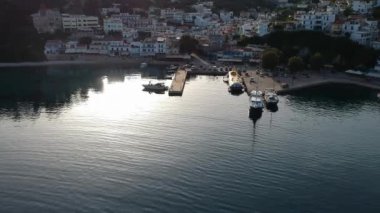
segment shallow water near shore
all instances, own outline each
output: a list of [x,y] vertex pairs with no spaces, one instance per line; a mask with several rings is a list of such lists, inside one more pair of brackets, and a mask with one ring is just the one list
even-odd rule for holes
[[[229,94],[221,76],[197,76],[189,79],[182,97],[170,97],[166,94],[156,94],[142,91],[142,84],[165,76],[161,68],[140,69],[124,67],[68,66],[64,67],[0,69],[0,212],[380,212],[380,178],[380,103],[375,92],[351,86],[315,88],[291,95],[280,97],[279,109],[274,114],[266,110],[255,124],[248,116],[248,95],[233,96]],[[169,85],[170,80],[160,80]]]

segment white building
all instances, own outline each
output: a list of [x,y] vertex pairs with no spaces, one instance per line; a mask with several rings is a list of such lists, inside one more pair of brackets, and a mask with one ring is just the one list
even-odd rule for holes
[[178,23],[183,23],[184,13],[184,11],[182,10],[172,9],[168,8],[166,9],[162,9],[161,12],[161,18],[163,18],[167,20],[168,21]]
[[372,9],[374,6],[374,2],[372,1],[368,1],[354,0],[352,3],[352,7],[353,11],[363,14],[367,14],[371,8]]
[[342,33],[348,36],[352,40],[360,44],[370,46],[372,45],[373,41],[377,40],[378,36],[378,34],[377,21],[372,21],[360,19],[356,19],[354,20],[350,20],[345,22],[342,26]]
[[66,14],[62,14],[62,25],[64,30],[67,31],[72,31],[82,29],[98,28],[99,26],[99,21],[98,17],[93,16],[77,15]]
[[334,22],[335,20],[335,16],[333,13],[325,12],[321,12],[309,11],[311,12],[298,14],[295,17],[298,23],[298,27],[302,29],[311,30],[320,30],[325,31],[329,30],[331,26]]
[[166,39],[160,37],[156,39],[148,39],[144,41],[140,42],[132,42],[129,47],[129,53],[134,56],[144,56],[142,57],[149,56],[155,56],[160,54],[164,54],[168,53],[168,49],[166,41]]
[[230,22],[233,18],[233,12],[231,11],[220,11],[220,15],[219,13],[220,19],[224,22]]
[[60,40],[48,40],[45,44],[44,51],[45,55],[49,55],[60,54],[65,52],[65,43]]
[[254,32],[253,31],[255,30],[253,30],[255,26],[253,23],[245,23],[241,25],[238,29],[239,35],[247,37],[252,37],[254,36]]
[[117,4],[116,3],[112,4],[112,7],[108,8],[101,8],[101,14],[102,16],[106,16],[110,14],[120,14],[120,4]]
[[255,33],[259,36],[263,36],[268,34],[269,32],[269,22],[265,21],[259,21],[257,24],[257,25],[255,29]]
[[125,41],[131,42],[138,38],[138,31],[136,29],[130,28],[124,28],[122,32],[122,36]]
[[34,14],[30,15],[32,16],[34,26],[38,32],[39,33],[53,33],[57,31],[58,30],[62,29],[62,20],[60,12],[58,10],[46,9],[43,5],[38,12]]
[[107,18],[103,19],[103,26],[104,32],[108,34],[108,33],[113,32],[122,32],[123,30],[123,23],[121,18],[119,17],[110,17],[112,18]]

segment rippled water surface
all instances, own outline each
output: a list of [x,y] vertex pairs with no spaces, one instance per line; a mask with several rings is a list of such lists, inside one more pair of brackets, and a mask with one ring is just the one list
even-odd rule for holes
[[60,67],[56,68],[43,68],[0,70],[0,212],[380,212],[380,103],[373,92],[351,87],[312,89],[299,94],[281,97],[278,111],[274,113],[265,110],[255,125],[248,115],[248,95],[232,96],[227,91],[227,85],[222,82],[222,77],[199,76],[188,79],[183,97],[170,97],[166,94],[152,94],[142,91],[142,84],[162,76],[160,69],[140,70],[129,68]]

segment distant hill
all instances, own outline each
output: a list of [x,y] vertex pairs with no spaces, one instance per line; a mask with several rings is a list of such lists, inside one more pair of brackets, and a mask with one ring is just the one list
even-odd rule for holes
[[[20,6],[20,1],[0,0],[0,28],[2,33],[0,35],[0,62],[8,62],[31,61],[40,61],[45,59],[43,52],[43,42],[42,40],[33,26],[31,18],[29,14],[30,10],[26,5]],[[29,0],[23,2],[27,5]]]

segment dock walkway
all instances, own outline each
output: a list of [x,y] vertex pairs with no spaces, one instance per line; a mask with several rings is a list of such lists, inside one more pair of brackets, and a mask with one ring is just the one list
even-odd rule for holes
[[[305,88],[313,87],[315,86],[334,83],[337,84],[350,84],[369,88],[371,89],[380,90],[380,81],[376,80],[368,81],[367,79],[361,78],[354,76],[350,76],[344,73],[310,73],[308,77],[301,74],[296,75],[296,78],[293,80],[291,76],[285,77],[273,77],[265,76],[261,77],[253,70],[245,72],[242,76],[244,85],[246,86],[246,91],[249,95],[252,90],[258,90],[263,91],[268,88],[272,88],[276,90],[278,94],[284,95],[294,91],[301,90]],[[280,83],[284,83],[288,85],[288,88],[282,88]]]
[[250,95],[251,91],[256,90],[264,91],[265,89],[272,88],[276,90],[277,91],[281,90],[281,84],[273,79],[273,78],[265,76],[266,77],[261,77],[254,71],[246,71],[242,76],[243,82],[246,88],[246,92]]
[[186,79],[187,77],[187,71],[183,70],[177,70],[174,75],[174,77],[172,81],[172,83],[169,89],[169,96],[181,96],[183,93],[184,88]]

